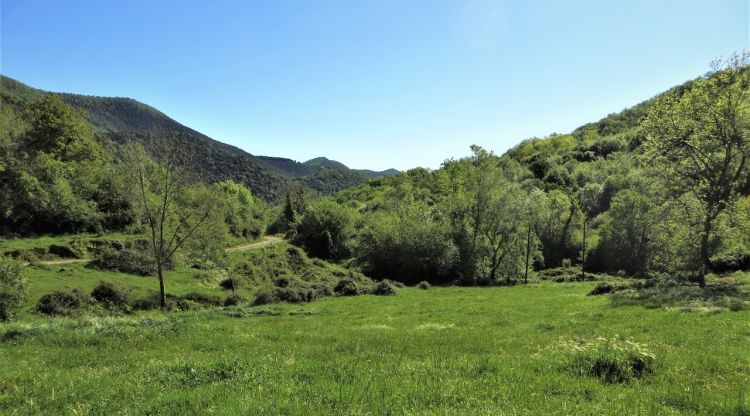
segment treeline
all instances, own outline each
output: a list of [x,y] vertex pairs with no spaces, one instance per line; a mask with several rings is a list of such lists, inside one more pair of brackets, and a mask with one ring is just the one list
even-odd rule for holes
[[[126,162],[135,154],[155,173],[161,165],[148,157],[142,147],[133,142],[125,146],[116,144],[103,136],[95,133],[78,112],[54,94],[43,94],[21,106],[15,117],[5,116],[9,121],[0,136],[0,233],[4,235],[23,235],[117,231],[144,232],[144,214],[139,211],[140,196],[132,165]],[[208,184],[197,179],[188,171],[177,169],[173,173],[183,176],[192,185],[185,190],[196,195],[207,195],[217,200],[209,221],[218,245],[229,238],[248,239],[262,235],[273,210],[269,205],[251,195],[250,191],[242,185],[229,180]],[[178,154],[164,145],[160,155],[165,159],[180,157],[190,158],[183,153]],[[189,210],[190,199],[187,195],[176,201],[186,206],[175,205],[175,209]]]
[[414,283],[422,280],[471,284],[510,283],[526,276],[526,270],[576,265],[587,271],[617,273],[646,277],[659,275],[682,276],[704,284],[706,272],[750,267],[750,122],[748,56],[736,56],[705,76],[659,96],[647,102],[566,135],[525,141],[501,157],[475,146],[469,158],[446,161],[439,170],[415,169],[394,177],[372,180],[366,185],[340,192],[336,197],[303,204],[289,198],[283,213],[293,239],[314,256],[345,261],[357,265],[369,276]]

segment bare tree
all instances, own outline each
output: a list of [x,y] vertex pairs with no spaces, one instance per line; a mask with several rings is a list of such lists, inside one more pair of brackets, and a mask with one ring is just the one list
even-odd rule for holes
[[166,296],[164,278],[164,272],[172,262],[176,252],[194,237],[197,231],[206,223],[215,205],[215,198],[211,195],[206,195],[207,191],[205,187],[196,186],[178,165],[174,152],[167,152],[162,164],[158,164],[147,157],[141,147],[140,149],[131,149],[130,156],[131,173],[135,176],[136,204],[140,209],[144,222],[147,227],[148,237],[159,283],[161,308],[166,308]]

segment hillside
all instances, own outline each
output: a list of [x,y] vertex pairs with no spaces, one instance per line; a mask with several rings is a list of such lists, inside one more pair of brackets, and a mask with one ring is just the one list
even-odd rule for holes
[[[289,181],[298,179],[320,193],[329,194],[365,182],[366,178],[380,176],[390,172],[365,171],[361,174],[349,169],[342,163],[319,158],[303,163],[280,157],[255,156],[241,149],[221,142],[181,124],[153,107],[130,98],[89,96],[67,93],[56,93],[69,105],[82,111],[82,116],[100,136],[121,144],[132,141],[142,144],[152,157],[158,160],[164,158],[163,149],[175,149],[178,154],[174,155],[187,169],[203,180],[212,182],[230,179],[248,186],[254,194],[268,201],[277,201]],[[2,75],[0,81],[0,97],[3,103],[0,116],[5,131],[17,130],[15,114],[31,100],[46,93]],[[346,172],[338,174],[318,174],[324,169],[336,169]]]
[[[283,175],[293,177],[302,177],[318,173],[326,169],[357,173],[361,175],[365,178],[371,178],[394,175],[401,172],[394,169],[388,169],[384,171],[378,171],[363,169],[352,169],[340,162],[322,157],[315,158],[304,162],[299,162],[286,158],[266,156],[257,156],[258,159],[277,172]],[[354,177],[356,175],[348,175]]]

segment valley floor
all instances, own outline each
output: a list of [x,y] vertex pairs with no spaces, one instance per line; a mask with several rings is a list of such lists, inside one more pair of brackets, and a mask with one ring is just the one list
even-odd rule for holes
[[[535,415],[539,414],[644,415],[733,415],[750,413],[750,311],[707,313],[613,305],[606,296],[585,296],[594,283],[544,283],[516,287],[401,289],[398,296],[385,297],[365,296],[328,298],[308,304],[220,308],[177,313],[143,312],[123,317],[26,319],[26,323],[0,324],[0,414],[65,414],[88,415],[137,414],[215,414],[242,415],[273,414],[420,414]],[[569,362],[574,353],[568,341],[592,340],[598,337],[628,339],[644,344],[656,358],[655,373],[626,384],[611,384],[569,371]]]

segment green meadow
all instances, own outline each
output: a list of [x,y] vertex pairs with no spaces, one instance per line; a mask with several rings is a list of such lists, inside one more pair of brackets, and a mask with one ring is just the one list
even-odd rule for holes
[[[330,297],[310,303],[220,307],[169,313],[150,311],[116,315],[43,318],[25,310],[16,322],[0,324],[0,413],[99,415],[126,414],[240,414],[449,414],[738,415],[750,413],[750,311],[699,307],[647,308],[639,304],[613,303],[610,296],[586,296],[596,283],[535,282],[511,287],[432,287],[427,290],[405,287],[395,296]],[[654,358],[653,372],[627,381],[611,382],[576,370],[577,346],[599,338],[619,343],[632,342]],[[30,269],[31,296],[61,287],[92,288],[104,273],[73,264],[70,271],[45,270],[42,266]],[[168,279],[172,293],[219,289],[203,287],[185,272],[173,272]],[[155,279],[112,273],[105,275],[138,291],[155,290]],[[737,274],[732,279],[748,281],[748,275]]]

